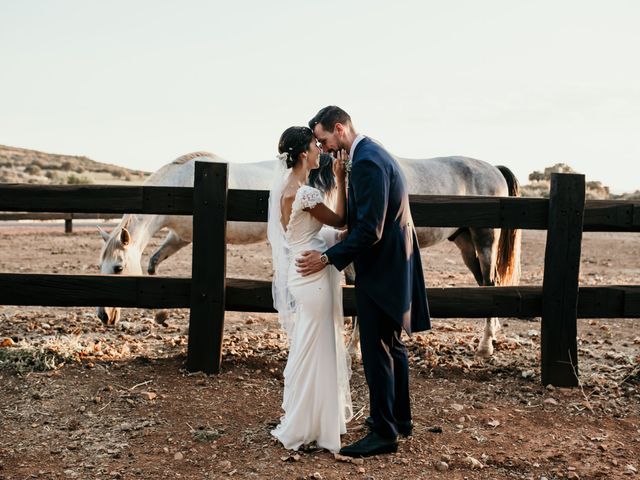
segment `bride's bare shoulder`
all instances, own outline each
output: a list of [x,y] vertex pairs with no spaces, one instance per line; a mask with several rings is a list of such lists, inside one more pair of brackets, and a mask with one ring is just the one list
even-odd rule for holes
[[282,194],[281,199],[283,202],[287,202],[287,201],[291,202],[295,199],[297,192],[298,188],[291,187],[287,187],[283,190]]

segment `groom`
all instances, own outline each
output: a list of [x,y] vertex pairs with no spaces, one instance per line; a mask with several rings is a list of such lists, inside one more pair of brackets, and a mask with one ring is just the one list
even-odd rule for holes
[[338,106],[327,106],[320,111],[308,124],[325,152],[344,149],[348,152],[351,163],[348,192],[348,236],[325,252],[307,251],[297,261],[299,271],[304,275],[310,275],[331,264],[341,271],[353,261],[356,272],[356,303],[360,327],[362,361],[370,395],[370,415],[365,422],[371,431],[362,439],[341,449],[339,454],[356,457],[395,452],[397,448],[397,435],[410,436],[413,425],[411,419],[407,349],[400,339],[402,327],[409,333],[430,329],[430,323],[420,253],[410,211],[406,180],[395,159],[379,144],[355,131],[349,115]]

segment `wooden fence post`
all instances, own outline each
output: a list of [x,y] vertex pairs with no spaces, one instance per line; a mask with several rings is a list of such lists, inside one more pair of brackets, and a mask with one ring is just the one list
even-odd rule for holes
[[65,233],[68,234],[72,233],[73,231],[73,214],[69,214],[67,218],[66,217],[64,221],[65,223]]
[[196,162],[195,167],[193,202],[193,240],[191,301],[187,363],[187,370],[192,371],[203,371],[207,373],[219,373],[222,354],[222,343],[225,307],[226,245],[226,231],[228,164]]
[[545,255],[542,295],[541,348],[541,377],[543,385],[551,384],[555,386],[569,387],[578,385],[577,331],[577,312],[579,269],[585,200],[585,176],[578,174],[552,174],[550,191],[548,228]]

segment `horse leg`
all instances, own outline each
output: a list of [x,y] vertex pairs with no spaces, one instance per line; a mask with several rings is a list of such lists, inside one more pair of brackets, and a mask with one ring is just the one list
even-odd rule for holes
[[164,242],[150,258],[147,270],[149,275],[154,275],[159,264],[178,251],[192,242],[183,240],[172,230],[167,236]]
[[470,231],[466,229],[457,234],[454,240],[455,245],[459,248],[464,262],[467,267],[472,273],[477,283],[481,286],[483,282],[482,272]]
[[[455,237],[454,242],[461,252],[463,260],[465,264],[473,274],[476,281],[481,287],[484,284],[483,271],[478,257],[476,251],[476,247],[469,230],[464,230]],[[486,318],[483,337],[479,344],[477,355],[484,357],[492,356],[493,351],[492,339],[495,337],[495,331],[496,325],[493,318]]]
[[[496,283],[496,268],[500,230],[488,228],[480,228],[476,229],[470,229],[471,238],[475,247],[478,263],[481,273],[481,286],[494,286]],[[476,355],[486,358],[490,357],[494,353],[493,340],[497,338],[496,335],[500,325],[497,317],[488,317],[486,319],[482,338],[479,343]]]
[[[147,270],[149,275],[155,275],[158,265],[172,255],[190,243],[189,241],[183,241],[172,229],[163,243],[154,254],[150,258]],[[156,323],[164,325],[169,315],[168,310],[165,309],[155,310],[154,317]]]

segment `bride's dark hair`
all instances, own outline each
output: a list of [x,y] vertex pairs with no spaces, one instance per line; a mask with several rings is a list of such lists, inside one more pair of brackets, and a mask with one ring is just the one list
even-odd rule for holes
[[278,145],[278,149],[279,153],[287,153],[288,155],[286,162],[287,168],[291,168],[296,165],[301,154],[308,151],[310,144],[314,137],[313,133],[310,128],[301,126],[293,126],[286,129],[281,136]]
[[[279,153],[288,153],[286,164],[287,168],[292,168],[299,160],[300,154],[307,151],[310,143],[314,137],[311,129],[304,127],[293,126],[284,131],[279,141],[278,147]],[[332,191],[336,184],[335,177],[333,173],[333,158],[331,154],[327,153],[320,153],[320,164],[319,168],[312,170],[309,174],[308,184],[324,193]]]

